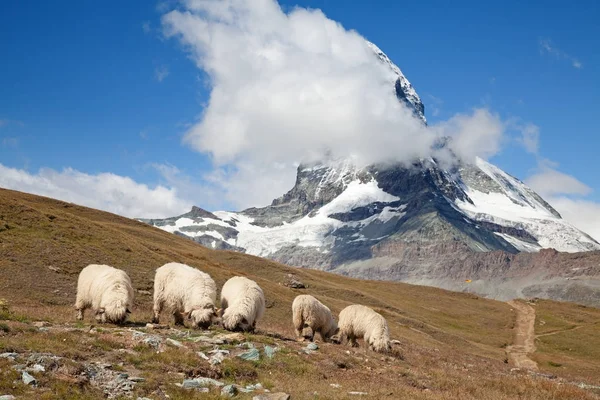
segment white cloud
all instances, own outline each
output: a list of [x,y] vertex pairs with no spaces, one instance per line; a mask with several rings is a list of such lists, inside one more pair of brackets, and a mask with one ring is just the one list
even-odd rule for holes
[[572,176],[544,166],[540,172],[526,179],[524,182],[542,196],[571,195],[587,195],[591,193],[592,189],[588,186]]
[[548,54],[553,56],[558,59],[568,60],[574,68],[579,69],[583,68],[583,64],[575,57],[571,56],[555,46],[550,39],[540,39],[539,43],[540,49],[540,54]]
[[170,72],[167,66],[163,65],[160,66],[155,68],[155,79],[159,82],[161,82],[169,76]]
[[151,31],[151,25],[150,21],[146,21],[142,23],[142,29],[145,34],[149,34]]
[[564,196],[557,196],[546,199],[561,214],[564,219],[568,221],[581,230],[593,237],[596,241],[600,242],[600,203],[582,199],[574,199]]
[[539,146],[539,127],[533,124],[529,123],[515,128],[521,132],[521,136],[517,139],[529,153],[538,154]]
[[500,150],[506,129],[506,125],[497,114],[492,113],[485,109],[475,109],[472,114],[458,114],[449,119],[434,126],[431,129],[438,132],[440,137],[451,137],[450,147],[455,154],[464,160],[471,161],[477,156],[488,158],[494,155]]
[[228,206],[225,198],[224,189],[219,185],[211,181],[210,177],[199,174],[194,176],[181,170],[172,164],[165,164],[155,163],[150,166],[157,171],[164,181],[167,186],[175,190],[180,198],[187,199],[192,203],[203,208],[212,210],[217,209],[222,209]]
[[319,10],[296,8],[285,14],[275,0],[191,0],[183,3],[183,7],[163,15],[162,22],[166,36],[179,38],[199,68],[207,73],[211,90],[210,98],[199,119],[186,133],[184,142],[194,149],[211,156],[220,179],[219,184],[227,188],[228,200],[241,207],[266,204],[293,184],[296,163],[323,159],[326,154],[335,159],[352,157],[360,163],[409,161],[432,154],[432,144],[442,135],[452,135],[452,148],[464,158],[493,155],[501,146],[504,125],[498,116],[484,109],[475,110],[471,113],[458,115],[446,122],[428,128],[398,101],[393,91],[395,76],[373,53],[362,36],[329,19]]
[[556,170],[557,164],[547,160],[540,161],[540,171],[524,181],[547,201],[561,214],[564,219],[591,236],[596,240],[600,242],[600,203],[589,200],[581,197],[592,193],[592,189],[588,186],[574,177]]
[[0,164],[0,187],[46,196],[130,217],[144,217],[153,218],[174,216],[189,210],[193,204],[181,198],[176,189],[162,186],[151,187],[136,182],[130,178],[108,173],[102,173],[95,175],[91,175],[67,168],[60,172],[46,168],[32,174],[24,170],[10,168]]

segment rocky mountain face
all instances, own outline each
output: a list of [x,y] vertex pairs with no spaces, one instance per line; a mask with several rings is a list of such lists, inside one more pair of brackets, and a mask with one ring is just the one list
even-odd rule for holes
[[[600,305],[600,295],[593,291],[600,286],[600,266],[585,260],[600,253],[586,253],[576,257],[558,252],[574,253],[600,251],[600,244],[562,219],[560,214],[525,184],[484,160],[467,163],[457,160],[451,168],[442,168],[435,159],[421,159],[407,165],[373,165],[360,169],[345,159],[298,166],[295,187],[266,207],[249,209],[239,212],[209,212],[196,207],[184,215],[160,220],[142,220],[162,229],[191,239],[207,247],[241,251],[299,267],[316,268],[356,277],[391,280],[436,286],[456,290],[468,290],[501,299],[523,296],[538,296]],[[391,83],[397,96],[425,123],[424,106],[411,84],[402,73],[376,45],[369,43],[376,56],[389,67],[395,78]],[[553,253],[539,250],[553,248]]]

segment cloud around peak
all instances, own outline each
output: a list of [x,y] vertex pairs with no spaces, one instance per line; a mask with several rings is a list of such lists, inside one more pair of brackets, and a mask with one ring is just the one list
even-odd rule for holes
[[[275,0],[190,0],[162,16],[164,35],[179,40],[199,69],[208,74],[210,97],[197,122],[184,134],[184,143],[199,152],[209,155],[215,164],[215,173],[229,201],[241,207],[266,204],[286,191],[293,183],[297,163],[322,160],[326,157],[337,159],[353,158],[359,164],[390,162],[406,162],[435,155],[434,144],[443,136],[454,138],[449,142],[454,153],[467,161],[479,156],[487,158],[499,151],[507,126],[498,115],[486,109],[475,109],[428,127],[396,97],[394,86],[397,76],[394,70],[379,59],[361,35],[326,17],[322,11],[297,7],[286,13]],[[240,196],[247,188],[249,179],[265,190],[248,196]]]

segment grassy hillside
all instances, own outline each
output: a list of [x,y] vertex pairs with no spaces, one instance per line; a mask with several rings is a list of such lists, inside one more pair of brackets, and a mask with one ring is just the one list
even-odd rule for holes
[[[133,220],[59,201],[0,189],[0,297],[8,302],[10,309],[2,313],[5,329],[0,329],[0,352],[46,352],[83,361],[97,357],[119,362],[124,369],[133,368],[146,377],[146,382],[137,386],[135,394],[157,398],[157,389],[174,397],[190,394],[173,385],[173,374],[202,375],[205,362],[193,352],[203,349],[188,343],[184,349],[169,349],[157,354],[120,338],[130,333],[116,328],[90,329],[75,323],[73,307],[77,275],[88,263],[105,263],[128,271],[137,292],[130,329],[142,329],[151,316],[153,275],[156,268],[169,261],[183,262],[208,272],[220,286],[231,276],[244,275],[256,280],[266,292],[268,310],[258,325],[259,334],[245,337],[252,342],[276,344],[281,350],[273,360],[256,363],[229,360],[212,373],[232,382],[242,380],[269,381],[272,389],[290,392],[293,399],[317,398],[346,398],[348,390],[366,392],[368,398],[490,398],[597,398],[594,389],[580,389],[574,385],[580,382],[599,385],[600,359],[591,347],[599,348],[598,325],[600,310],[550,302],[539,302],[545,324],[536,323],[536,329],[562,329],[561,334],[538,338],[540,353],[534,355],[541,371],[556,374],[558,379],[514,369],[506,361],[505,347],[513,342],[514,312],[508,304],[459,293],[398,283],[362,281],[312,270],[294,269],[266,260],[238,253],[206,249],[192,242]],[[326,343],[313,355],[297,354],[302,345],[292,341],[291,304],[294,297],[302,293],[314,294],[337,313],[348,304],[359,303],[373,307],[388,319],[392,338],[400,341],[390,357]],[[38,398],[39,391],[64,397],[101,396],[97,389],[87,384],[62,387],[60,374],[42,381],[35,390],[13,382],[15,377],[6,360],[0,359],[0,379],[0,395],[13,391],[27,397]],[[283,285],[289,273],[293,273],[309,287],[295,290]],[[54,328],[42,333],[32,327],[33,321],[49,321]],[[130,351],[128,358],[115,355],[118,349]],[[585,325],[575,329],[567,329],[570,324]]]

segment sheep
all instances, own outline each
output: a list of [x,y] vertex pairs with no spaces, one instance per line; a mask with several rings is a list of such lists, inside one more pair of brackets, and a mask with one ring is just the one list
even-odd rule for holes
[[328,341],[331,336],[337,333],[338,328],[329,308],[314,297],[309,295],[299,295],[294,300],[292,304],[293,322],[298,339],[303,339],[304,332],[304,338],[308,338],[313,342],[315,333],[318,332],[324,341]]
[[124,323],[132,307],[134,298],[134,293],[129,276],[122,270],[106,265],[91,264],[83,268],[79,275],[75,307],[77,312],[77,320],[83,320],[85,309],[90,308],[94,310],[96,320],[101,323],[110,322],[120,324]]
[[221,291],[221,306],[222,326],[226,329],[232,331],[238,331],[253,332],[256,326],[256,322],[263,316],[265,309],[265,300],[263,290],[259,287],[257,283],[245,277],[237,276],[229,279],[224,285]]
[[195,327],[206,329],[217,319],[217,311],[215,307],[217,288],[215,283],[209,274],[187,265],[179,263],[167,263],[156,270],[154,285],[153,323],[159,323],[159,317],[162,310],[166,308],[173,314],[176,325],[184,325],[184,315]]
[[339,315],[338,325],[339,327],[339,337],[340,341],[347,339],[352,348],[357,346],[356,337],[363,337],[365,344],[368,344],[369,348],[377,352],[386,352],[391,350],[388,326],[387,322],[384,317],[370,308],[362,305],[350,305],[342,310]]

